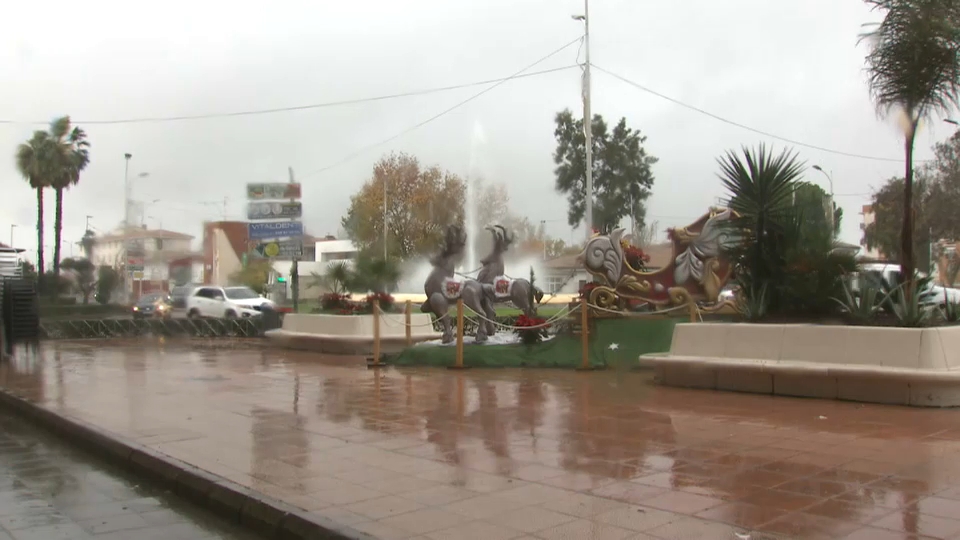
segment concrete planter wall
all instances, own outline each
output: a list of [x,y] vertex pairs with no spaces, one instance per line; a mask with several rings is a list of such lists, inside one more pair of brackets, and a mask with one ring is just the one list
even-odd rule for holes
[[654,367],[659,383],[674,386],[921,406],[960,406],[960,326],[919,329],[806,325],[722,324],[695,323],[677,325],[674,331],[670,352],[664,355],[644,355],[640,363]]
[[[266,331],[265,336],[285,348],[311,351],[329,354],[356,355],[372,354],[373,345],[374,315],[352,315],[288,314],[284,317],[282,329]],[[380,325],[381,351],[385,353],[396,352],[406,347],[405,318],[403,314],[382,314]],[[411,338],[413,343],[436,339],[440,339],[441,335],[433,330],[429,314],[418,313],[411,315]]]

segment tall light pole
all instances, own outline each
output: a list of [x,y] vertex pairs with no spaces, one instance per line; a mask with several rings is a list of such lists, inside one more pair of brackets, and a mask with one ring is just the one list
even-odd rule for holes
[[13,248],[14,246],[14,229],[18,226],[15,224],[11,224],[10,229],[10,247]]
[[541,228],[540,232],[543,251],[542,257],[545,262],[547,259],[547,239],[545,230],[545,226],[546,220],[541,220],[540,223]]
[[132,157],[132,153],[125,153],[124,182],[124,221],[123,232],[124,272],[124,285],[125,300],[129,301],[132,294],[132,272],[130,272],[127,264],[128,260],[130,237],[129,239],[130,227],[131,186],[129,175],[129,164]]
[[585,141],[585,204],[586,238],[587,242],[592,237],[594,224],[593,219],[593,183],[592,160],[592,129],[590,63],[589,18],[589,0],[584,0],[584,15],[574,15],[573,18],[584,22],[584,41],[585,59],[582,84],[583,118]]
[[819,171],[827,177],[829,184],[829,190],[828,205],[827,209],[828,219],[831,229],[831,234],[835,236],[835,220],[834,197],[834,189],[832,175],[828,173],[818,165],[814,165],[812,169]]

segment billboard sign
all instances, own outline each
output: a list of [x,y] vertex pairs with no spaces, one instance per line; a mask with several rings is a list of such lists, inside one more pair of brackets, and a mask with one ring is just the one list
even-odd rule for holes
[[258,222],[248,223],[248,238],[251,240],[265,240],[303,236],[303,226],[301,222],[293,221],[287,221],[283,222]]
[[290,199],[301,199],[301,185],[298,183],[254,183],[247,185],[247,198],[250,200],[267,200]]
[[248,203],[247,216],[249,220],[280,219],[294,219],[302,217],[302,204],[298,201],[296,202],[252,202]]
[[299,240],[287,240],[289,241],[267,242],[261,242],[256,245],[254,251],[258,256],[269,258],[291,259],[302,255],[302,242]]

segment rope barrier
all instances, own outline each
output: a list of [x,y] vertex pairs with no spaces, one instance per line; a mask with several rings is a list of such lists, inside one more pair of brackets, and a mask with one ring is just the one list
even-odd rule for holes
[[500,328],[511,330],[522,330],[544,328],[548,327],[559,319],[564,318],[575,312],[579,308],[579,304],[576,308],[566,310],[558,313],[541,324],[533,326],[515,326],[503,324],[498,321],[492,320],[475,311],[468,306],[464,306],[482,320],[491,323]]

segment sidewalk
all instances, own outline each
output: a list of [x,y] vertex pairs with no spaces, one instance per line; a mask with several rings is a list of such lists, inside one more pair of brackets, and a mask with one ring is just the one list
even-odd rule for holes
[[356,537],[365,533],[381,539],[483,540],[540,539],[735,539],[734,534],[752,531],[751,540],[774,538],[960,538],[960,411],[919,409],[654,387],[647,374],[615,371],[585,373],[557,370],[485,370],[407,369],[367,370],[362,359],[325,358],[224,341],[164,342],[145,340],[122,342],[46,343],[36,363],[0,367],[0,386],[57,414],[90,422],[124,440],[133,441],[337,525]]
[[129,480],[127,476],[68,446],[65,442],[28,424],[22,419],[0,409],[0,540],[115,540],[135,538],[139,540],[214,539],[257,540],[233,525],[192,508],[158,491]]

